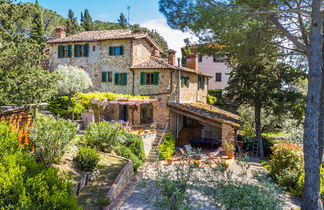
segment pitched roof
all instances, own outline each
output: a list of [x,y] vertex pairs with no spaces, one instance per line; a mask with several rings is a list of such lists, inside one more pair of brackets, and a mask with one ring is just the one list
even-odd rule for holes
[[211,75],[201,72],[197,72],[192,69],[184,67],[180,67],[169,64],[166,60],[152,56],[150,58],[138,64],[132,66],[131,68],[134,69],[171,69],[183,71],[197,74],[207,76],[212,77]]
[[72,35],[62,38],[58,38],[52,39],[47,41],[48,44],[56,44],[60,43],[77,42],[88,42],[99,41],[110,40],[131,39],[145,39],[156,48],[162,52],[164,51],[159,47],[155,41],[146,34],[144,33],[132,33],[132,31],[128,29],[119,29],[117,30],[113,30],[91,31],[87,31]]
[[242,123],[240,116],[208,104],[195,102],[189,103],[182,102],[180,103],[169,102],[168,105],[170,107],[177,110],[184,111],[193,115],[197,116],[201,118],[204,118],[208,120],[217,121],[223,123],[229,124],[235,127],[240,127]]

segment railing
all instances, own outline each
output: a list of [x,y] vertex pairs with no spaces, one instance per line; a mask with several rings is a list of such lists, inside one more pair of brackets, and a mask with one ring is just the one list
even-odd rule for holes
[[165,135],[169,125],[169,124],[168,122],[165,128],[159,141],[157,147],[159,147],[163,139],[163,138]]

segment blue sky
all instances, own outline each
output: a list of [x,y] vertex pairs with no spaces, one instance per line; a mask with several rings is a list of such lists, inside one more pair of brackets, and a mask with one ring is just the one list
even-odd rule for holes
[[[67,14],[70,7],[73,11],[80,21],[80,13],[87,8],[89,10],[93,20],[100,20],[114,22],[118,19],[121,12],[122,12],[127,16],[127,6],[130,6],[130,24],[139,24],[143,26],[148,28],[157,30],[166,40],[168,42],[169,48],[177,51],[177,56],[180,57],[180,49],[184,44],[183,39],[188,37],[192,37],[190,34],[179,31],[173,30],[166,24],[166,20],[164,16],[159,12],[158,0],[38,0],[40,5],[44,7],[55,11],[62,16],[67,17]],[[22,2],[35,2],[35,0],[19,0]]]

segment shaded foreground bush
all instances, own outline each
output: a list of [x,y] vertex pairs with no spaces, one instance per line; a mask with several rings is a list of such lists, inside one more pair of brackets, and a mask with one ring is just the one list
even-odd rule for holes
[[0,146],[1,150],[0,157],[0,208],[3,209],[80,209],[74,196],[73,197],[72,185],[63,178],[58,175],[58,170],[52,167],[46,168],[35,160],[28,151],[24,151],[18,144],[17,135],[11,131],[10,127],[4,122],[0,122]]
[[70,100],[68,96],[60,96],[62,97],[58,97],[51,100],[48,106],[49,111],[53,112],[56,115],[60,117],[66,118],[71,118],[72,114],[73,110],[74,112],[74,118],[77,119],[81,119],[81,114],[85,111],[85,107],[80,103],[75,101],[72,97]]
[[117,124],[113,124],[103,121],[104,122],[94,123],[90,124],[87,129],[83,139],[85,144],[96,148],[100,151],[105,152],[110,152],[113,150],[115,150],[117,154],[121,156],[132,160],[135,171],[142,165],[145,158],[144,144],[140,136],[132,134],[127,131],[121,126]]
[[[296,144],[292,143],[279,143],[272,146],[273,153],[271,156],[271,160],[264,164],[264,165],[269,171],[271,177],[281,186],[286,190],[296,195],[301,196],[303,192],[304,176],[304,171],[303,164],[304,166],[303,157],[303,151],[302,147]],[[321,197],[324,198],[324,168],[321,166]]]
[[80,147],[78,150],[78,152],[75,158],[75,160],[79,168],[83,169],[81,170],[92,172],[96,167],[100,159],[100,157],[96,150],[91,148],[92,147]]
[[46,116],[39,113],[36,118],[35,125],[31,129],[30,136],[35,147],[35,151],[33,155],[34,155],[37,161],[43,163],[46,167],[50,166],[54,163],[60,161],[65,151],[68,144],[72,141],[76,134],[77,130],[75,124],[71,121],[60,118],[56,118],[51,116]]

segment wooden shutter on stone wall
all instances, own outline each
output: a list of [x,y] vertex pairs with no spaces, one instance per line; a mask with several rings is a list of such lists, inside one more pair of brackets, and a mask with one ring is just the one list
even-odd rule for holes
[[108,72],[102,72],[102,82],[107,82],[107,76]]
[[74,57],[80,57],[79,49],[79,45],[77,44],[75,44],[74,47]]
[[58,46],[58,58],[63,58],[63,46]]
[[72,45],[68,45],[68,57],[72,57]]
[[89,56],[89,44],[85,44],[84,46],[83,44],[84,50],[84,56],[87,57]]
[[115,78],[114,82],[115,80],[115,85],[118,85],[119,81],[119,73],[115,73]]
[[154,72],[153,83],[154,85],[158,85],[159,83],[159,72]]
[[145,82],[146,78],[146,73],[145,72],[141,72],[140,77],[140,83],[141,85],[145,85],[146,81]]
[[122,85],[127,85],[127,73],[122,73]]
[[113,47],[111,45],[109,48],[109,55],[112,56],[113,54]]
[[122,46],[120,46],[120,55],[123,55],[124,51],[124,47]]

